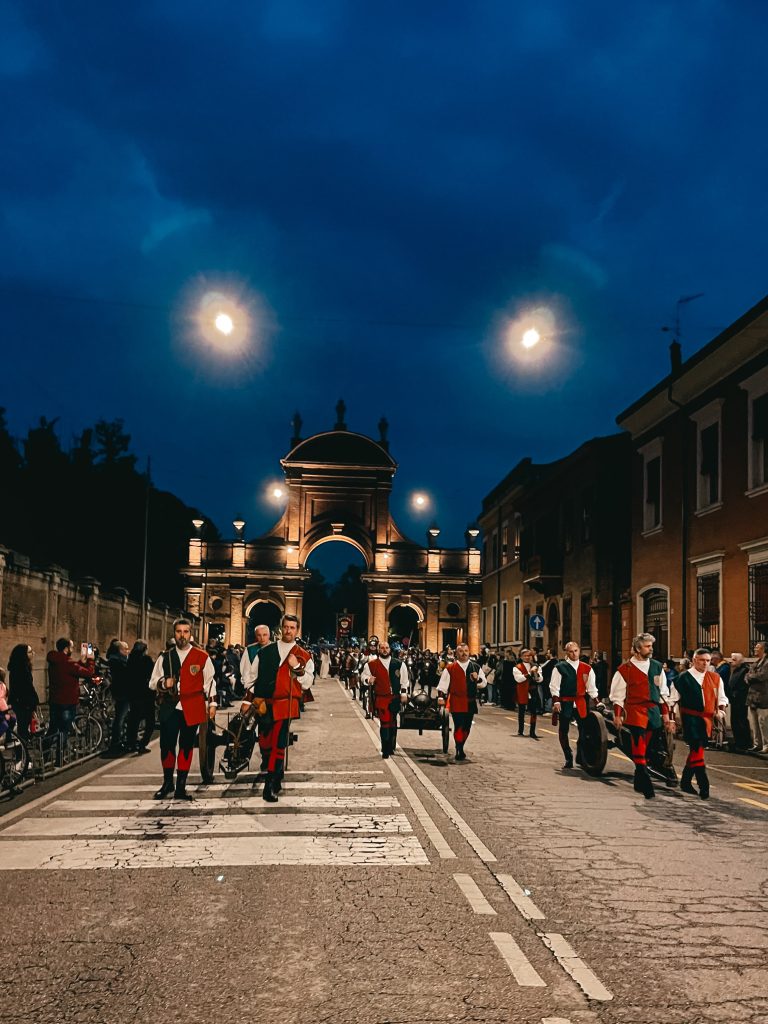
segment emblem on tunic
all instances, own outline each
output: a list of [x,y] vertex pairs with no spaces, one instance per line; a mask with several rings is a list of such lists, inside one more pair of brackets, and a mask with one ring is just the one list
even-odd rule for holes
[[191,666],[190,667],[190,671],[192,675],[194,675],[198,674],[200,670],[200,666],[198,665],[193,665]]

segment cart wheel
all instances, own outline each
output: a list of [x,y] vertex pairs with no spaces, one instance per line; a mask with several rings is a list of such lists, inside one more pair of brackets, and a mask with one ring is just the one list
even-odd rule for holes
[[450,728],[448,714],[443,712],[441,729],[442,737],[442,749],[444,754],[448,754],[449,746]]
[[582,766],[585,772],[592,776],[600,776],[604,771],[608,754],[608,734],[605,721],[602,715],[595,711],[590,711],[582,722],[582,734],[581,751],[583,762]]

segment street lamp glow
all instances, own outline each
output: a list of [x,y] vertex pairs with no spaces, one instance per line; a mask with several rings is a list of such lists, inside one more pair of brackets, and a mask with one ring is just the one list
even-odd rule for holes
[[277,486],[272,489],[272,496],[276,499],[281,499],[284,493],[282,487]]
[[422,492],[415,492],[411,497],[411,505],[414,511],[419,512],[425,511],[429,508],[430,502],[429,496]]
[[224,312],[220,312],[215,316],[214,324],[217,330],[222,334],[226,336],[230,335],[234,329],[234,322],[231,316]]
[[527,349],[531,349],[541,340],[541,336],[539,332],[536,328],[530,328],[524,332],[522,339],[523,346]]

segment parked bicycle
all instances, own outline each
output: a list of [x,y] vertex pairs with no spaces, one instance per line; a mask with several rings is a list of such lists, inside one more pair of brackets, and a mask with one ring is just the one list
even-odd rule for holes
[[14,729],[4,734],[0,741],[0,792],[8,792],[11,797],[17,795],[22,791],[18,788],[26,775],[30,765],[30,758],[26,745]]

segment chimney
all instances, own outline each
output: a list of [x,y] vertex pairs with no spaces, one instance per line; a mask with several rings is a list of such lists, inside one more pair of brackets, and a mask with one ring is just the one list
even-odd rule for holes
[[671,375],[675,376],[680,372],[682,364],[681,343],[674,339],[669,346],[671,370]]

